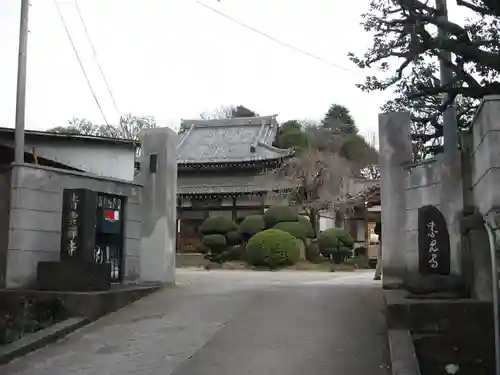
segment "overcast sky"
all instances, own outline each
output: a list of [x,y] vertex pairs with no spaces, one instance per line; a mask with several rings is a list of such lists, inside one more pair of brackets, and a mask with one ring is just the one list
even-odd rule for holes
[[[278,114],[280,122],[290,119],[320,119],[331,103],[343,104],[350,109],[363,134],[368,136],[377,131],[377,119],[380,105],[391,96],[387,93],[362,93],[354,84],[363,81],[363,76],[345,55],[351,51],[363,53],[372,40],[359,24],[361,14],[368,9],[369,0],[220,0],[198,0],[263,32],[332,63],[348,68],[355,73],[340,69],[294,51],[236,24],[200,5],[194,0],[78,0],[83,17],[121,114],[130,112],[137,115],[156,117],[159,124],[173,127],[183,118],[198,118],[201,112],[226,104],[242,104],[263,115]],[[104,122],[73,51],[53,0],[32,0],[30,8],[27,99],[27,129],[43,129],[66,124],[72,117],[85,117],[96,123]],[[0,126],[14,127],[15,101],[20,0],[0,0]],[[116,123],[119,117],[96,64],[73,0],[57,0],[96,94],[109,123]]]

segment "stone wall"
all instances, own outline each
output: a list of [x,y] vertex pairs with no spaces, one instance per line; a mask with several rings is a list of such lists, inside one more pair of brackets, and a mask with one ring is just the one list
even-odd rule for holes
[[15,288],[24,287],[35,281],[37,264],[41,261],[58,261],[60,256],[61,234],[62,197],[63,189],[83,188],[105,193],[126,196],[126,204],[124,212],[125,227],[124,256],[124,282],[136,282],[140,275],[141,215],[142,189],[140,185],[124,181],[100,177],[90,174],[67,171],[53,168],[36,166],[29,164],[13,164],[11,173],[10,214],[10,223],[8,236],[6,284],[7,288]]
[[500,208],[500,96],[491,96],[485,98],[478,109],[471,129],[472,135],[472,148],[470,158],[471,158],[472,176],[472,195],[475,206],[478,207],[481,214],[486,215]]
[[418,209],[426,205],[433,205],[440,209],[446,220],[450,236],[450,268],[452,274],[461,274],[462,266],[462,249],[460,231],[460,216],[463,209],[463,199],[461,155],[458,151],[447,160],[442,155],[419,163],[412,163],[412,148],[410,134],[410,117],[408,113],[389,113],[380,115],[379,122],[381,181],[381,194],[382,208],[381,212],[382,226],[382,254],[384,274],[383,283],[386,288],[399,287],[407,273],[418,271]]
[[405,181],[405,191],[406,223],[405,228],[406,268],[407,272],[418,272],[418,209],[426,205],[436,206],[443,214],[446,220],[450,237],[450,266],[452,274],[462,274],[462,252],[460,236],[460,218],[463,208],[463,203],[460,154],[457,152],[449,161],[445,161],[443,155],[405,167],[406,172]]
[[442,189],[441,178],[441,172],[440,167],[443,165],[436,159],[432,159],[431,161],[420,164],[412,165],[405,168],[406,172],[405,185],[405,215],[406,219],[404,243],[405,243],[406,263],[406,271],[418,271],[418,209],[425,205],[434,205],[441,210],[440,191]]

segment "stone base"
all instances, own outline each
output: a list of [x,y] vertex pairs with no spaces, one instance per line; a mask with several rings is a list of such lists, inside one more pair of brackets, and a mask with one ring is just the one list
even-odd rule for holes
[[37,266],[37,289],[41,290],[62,291],[76,291],[80,292],[99,291],[109,290],[111,286],[110,280],[111,272],[111,264],[83,263],[66,261],[68,262],[39,262]]
[[460,370],[457,374],[470,375],[495,375],[493,320],[493,308],[491,303],[484,302],[467,299],[442,300],[432,299],[407,299],[405,291],[384,291],[384,296],[387,307],[386,312],[388,330],[406,330],[411,331],[415,352],[419,362],[421,375],[446,374],[446,366],[452,364],[458,366]]
[[447,295],[452,296],[455,298],[467,298],[466,287],[463,278],[457,275],[421,275],[416,273],[412,273],[406,275],[404,282],[404,289],[411,293],[411,294],[430,297],[431,295],[442,296]]

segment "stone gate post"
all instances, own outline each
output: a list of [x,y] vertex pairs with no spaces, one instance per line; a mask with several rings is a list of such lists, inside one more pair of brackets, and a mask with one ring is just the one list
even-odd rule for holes
[[382,230],[382,254],[383,274],[382,278],[384,288],[396,288],[402,285],[405,272],[406,264],[404,243],[405,233],[405,171],[403,166],[412,162],[412,147],[410,135],[410,114],[405,112],[379,114],[380,179],[381,199],[382,208],[381,212]]
[[141,281],[146,282],[175,283],[175,277],[176,227],[177,207],[177,163],[176,158],[178,138],[176,133],[168,128],[155,128],[143,131],[140,135],[142,151],[140,169],[138,180],[143,184],[143,198],[142,202],[143,218],[141,234],[141,260],[140,269]]

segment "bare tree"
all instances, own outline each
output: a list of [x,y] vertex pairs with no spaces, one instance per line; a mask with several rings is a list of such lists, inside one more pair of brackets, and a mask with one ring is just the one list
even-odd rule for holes
[[49,132],[64,133],[68,134],[83,135],[98,136],[112,138],[137,140],[139,134],[143,129],[154,128],[156,127],[156,121],[154,117],[143,117],[127,114],[120,117],[118,126],[110,125],[96,125],[86,119],[80,118],[73,118],[67,127],[56,127],[49,130]]
[[379,165],[368,165],[360,171],[361,176],[369,180],[375,180],[380,179],[380,169]]
[[280,167],[264,173],[260,178],[268,187],[273,192],[268,195],[270,199],[280,203],[285,201],[297,207],[309,217],[316,235],[319,229],[319,214],[324,211],[332,211],[345,210],[349,195],[343,188],[345,180],[351,176],[351,170],[349,162],[335,153],[327,153],[314,149],[309,149],[283,163]]

